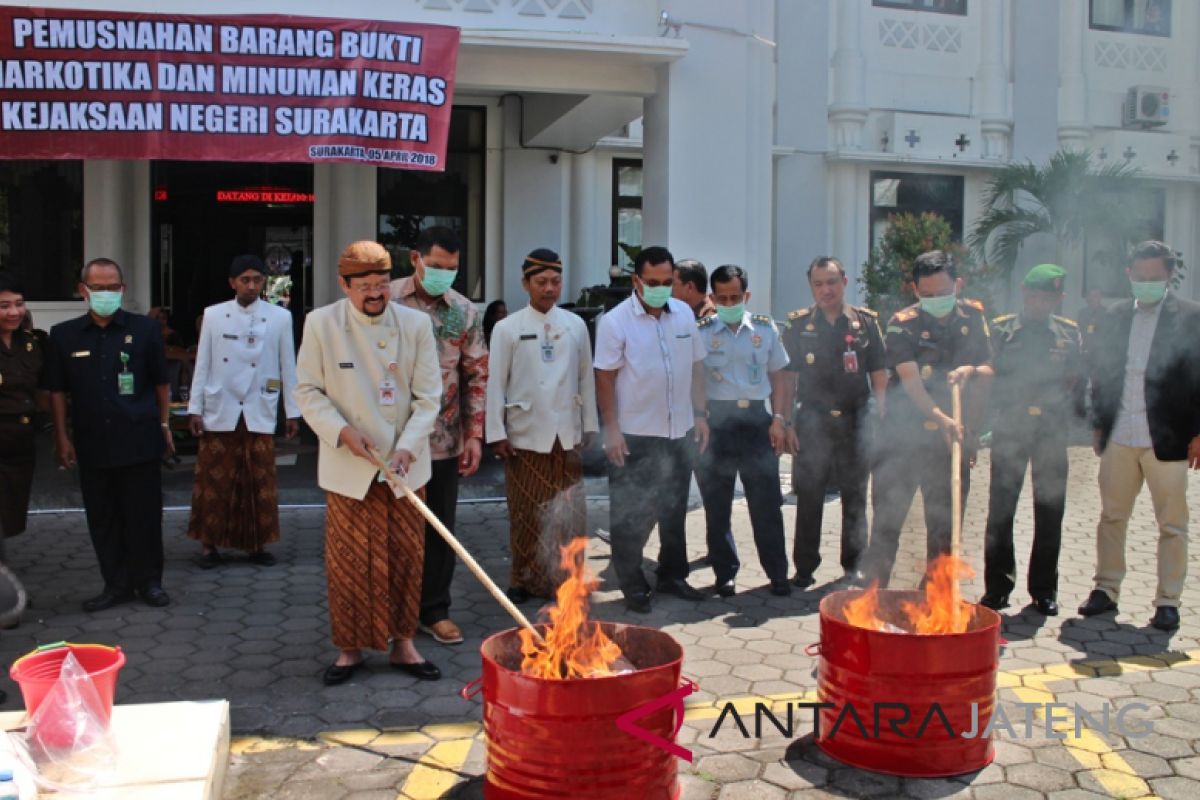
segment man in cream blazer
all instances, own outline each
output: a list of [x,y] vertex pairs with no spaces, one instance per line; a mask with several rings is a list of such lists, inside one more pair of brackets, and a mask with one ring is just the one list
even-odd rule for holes
[[253,562],[267,567],[276,561],[263,547],[280,539],[274,441],[280,396],[284,398],[287,438],[293,438],[298,430],[299,410],[292,395],[296,382],[291,313],[260,299],[266,274],[262,260],[253,255],[240,255],[231,262],[229,280],[236,298],[205,309],[188,407],[190,432],[200,440],[188,536],[202,543],[199,565],[208,570],[223,561],[218,546],[245,550]]
[[297,402],[303,415],[320,440],[318,481],[327,492],[326,561],[332,639],[341,654],[323,676],[327,686],[346,682],[364,662],[362,649],[390,650],[390,665],[419,679],[436,680],[441,672],[422,658],[413,645],[419,607],[424,541],[424,519],[410,499],[394,496],[369,458],[374,449],[421,495],[430,474],[428,439],[439,407],[441,379],[432,327],[427,316],[389,301],[390,254],[377,242],[361,241],[348,245],[339,258],[340,285],[348,297],[308,314],[298,360]]
[[533,597],[552,598],[559,581],[560,547],[573,537],[587,535],[580,449],[599,428],[589,335],[581,318],[556,306],[562,290],[562,264],[555,251],[537,248],[524,259],[522,284],[531,298],[528,306],[499,322],[493,330],[487,393],[486,429],[488,442],[505,462],[512,564],[509,598],[518,603]]

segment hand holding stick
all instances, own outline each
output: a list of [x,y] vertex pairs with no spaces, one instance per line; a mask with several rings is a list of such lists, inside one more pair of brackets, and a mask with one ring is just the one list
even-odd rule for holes
[[378,468],[392,488],[408,498],[502,607],[519,625],[527,629],[538,644],[545,645],[544,639],[539,632],[493,581],[459,541],[432,512],[421,499],[388,464],[378,451],[373,447],[369,449],[370,461]]

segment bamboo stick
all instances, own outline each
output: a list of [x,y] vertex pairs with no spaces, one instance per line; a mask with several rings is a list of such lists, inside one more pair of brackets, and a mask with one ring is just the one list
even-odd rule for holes
[[[951,553],[955,558],[961,558],[962,516],[962,442],[955,436],[951,444],[951,494],[952,532]],[[952,407],[954,422],[961,428],[962,420],[961,384],[957,384],[951,386],[952,394]]]
[[536,642],[541,645],[545,644],[543,637],[524,615],[509,599],[459,541],[432,512],[423,501],[388,464],[389,463],[374,448],[370,452],[372,462],[382,473],[390,486],[397,489],[410,500],[494,598],[515,621],[530,632]]

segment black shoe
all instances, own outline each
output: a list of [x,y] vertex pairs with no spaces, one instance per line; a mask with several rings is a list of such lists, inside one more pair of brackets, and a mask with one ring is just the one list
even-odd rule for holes
[[994,611],[998,612],[1009,606],[1009,598],[1004,595],[1000,595],[989,593],[985,593],[979,601],[979,604]]
[[1150,624],[1155,628],[1164,631],[1175,631],[1180,625],[1180,614],[1178,608],[1167,606],[1158,606]]
[[532,596],[529,592],[522,588],[514,586],[507,589],[505,593],[509,600],[515,604],[521,604],[530,600]]
[[150,586],[140,591],[139,596],[146,605],[153,607],[164,607],[170,604],[170,599],[167,593],[159,586]]
[[670,594],[688,600],[702,600],[706,598],[706,595],[692,587],[683,579],[664,579],[660,578],[657,582],[656,588],[656,592],[660,594]]
[[1058,604],[1054,598],[1045,597],[1034,600],[1034,604],[1038,612],[1045,616],[1057,616],[1059,612]]
[[266,551],[259,551],[249,554],[248,559],[253,563],[260,566],[271,566],[276,565],[277,561],[274,555]]
[[814,585],[816,581],[814,576],[810,574],[805,574],[803,575],[798,573],[791,581],[792,585],[801,589],[806,589]]
[[648,591],[643,592],[629,593],[625,595],[624,602],[627,608],[633,612],[643,614],[651,612],[651,600],[652,594]]
[[719,581],[714,584],[713,590],[719,597],[726,598],[733,597],[736,593],[735,581],[732,579],[723,581]]
[[360,667],[365,663],[365,658],[355,663],[347,665],[339,665],[335,663],[326,669],[322,678],[324,685],[331,686],[342,684],[351,678]]
[[440,669],[428,661],[408,664],[391,662],[391,666],[398,670],[421,680],[432,681],[439,680],[442,676]]
[[224,559],[216,549],[206,553],[202,553],[196,558],[195,563],[202,569],[206,570],[215,568],[224,562]]
[[1087,600],[1078,608],[1078,614],[1082,616],[1088,617],[1111,611],[1115,613],[1118,609],[1117,603],[1112,600],[1103,590],[1098,589],[1094,589],[1090,594]]
[[133,595],[128,592],[111,591],[106,589],[98,595],[83,602],[82,606],[84,611],[93,612],[104,610],[123,603],[128,602],[133,599]]
[[787,580],[782,580],[780,581],[771,581],[769,589],[770,593],[775,596],[790,596],[792,592],[792,588]]

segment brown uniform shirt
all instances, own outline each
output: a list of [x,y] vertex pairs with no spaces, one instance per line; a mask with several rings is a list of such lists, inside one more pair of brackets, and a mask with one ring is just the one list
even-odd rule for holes
[[43,341],[33,333],[20,329],[13,333],[11,348],[0,342],[0,416],[31,416],[35,410],[35,392],[43,387],[45,379],[45,349]]

